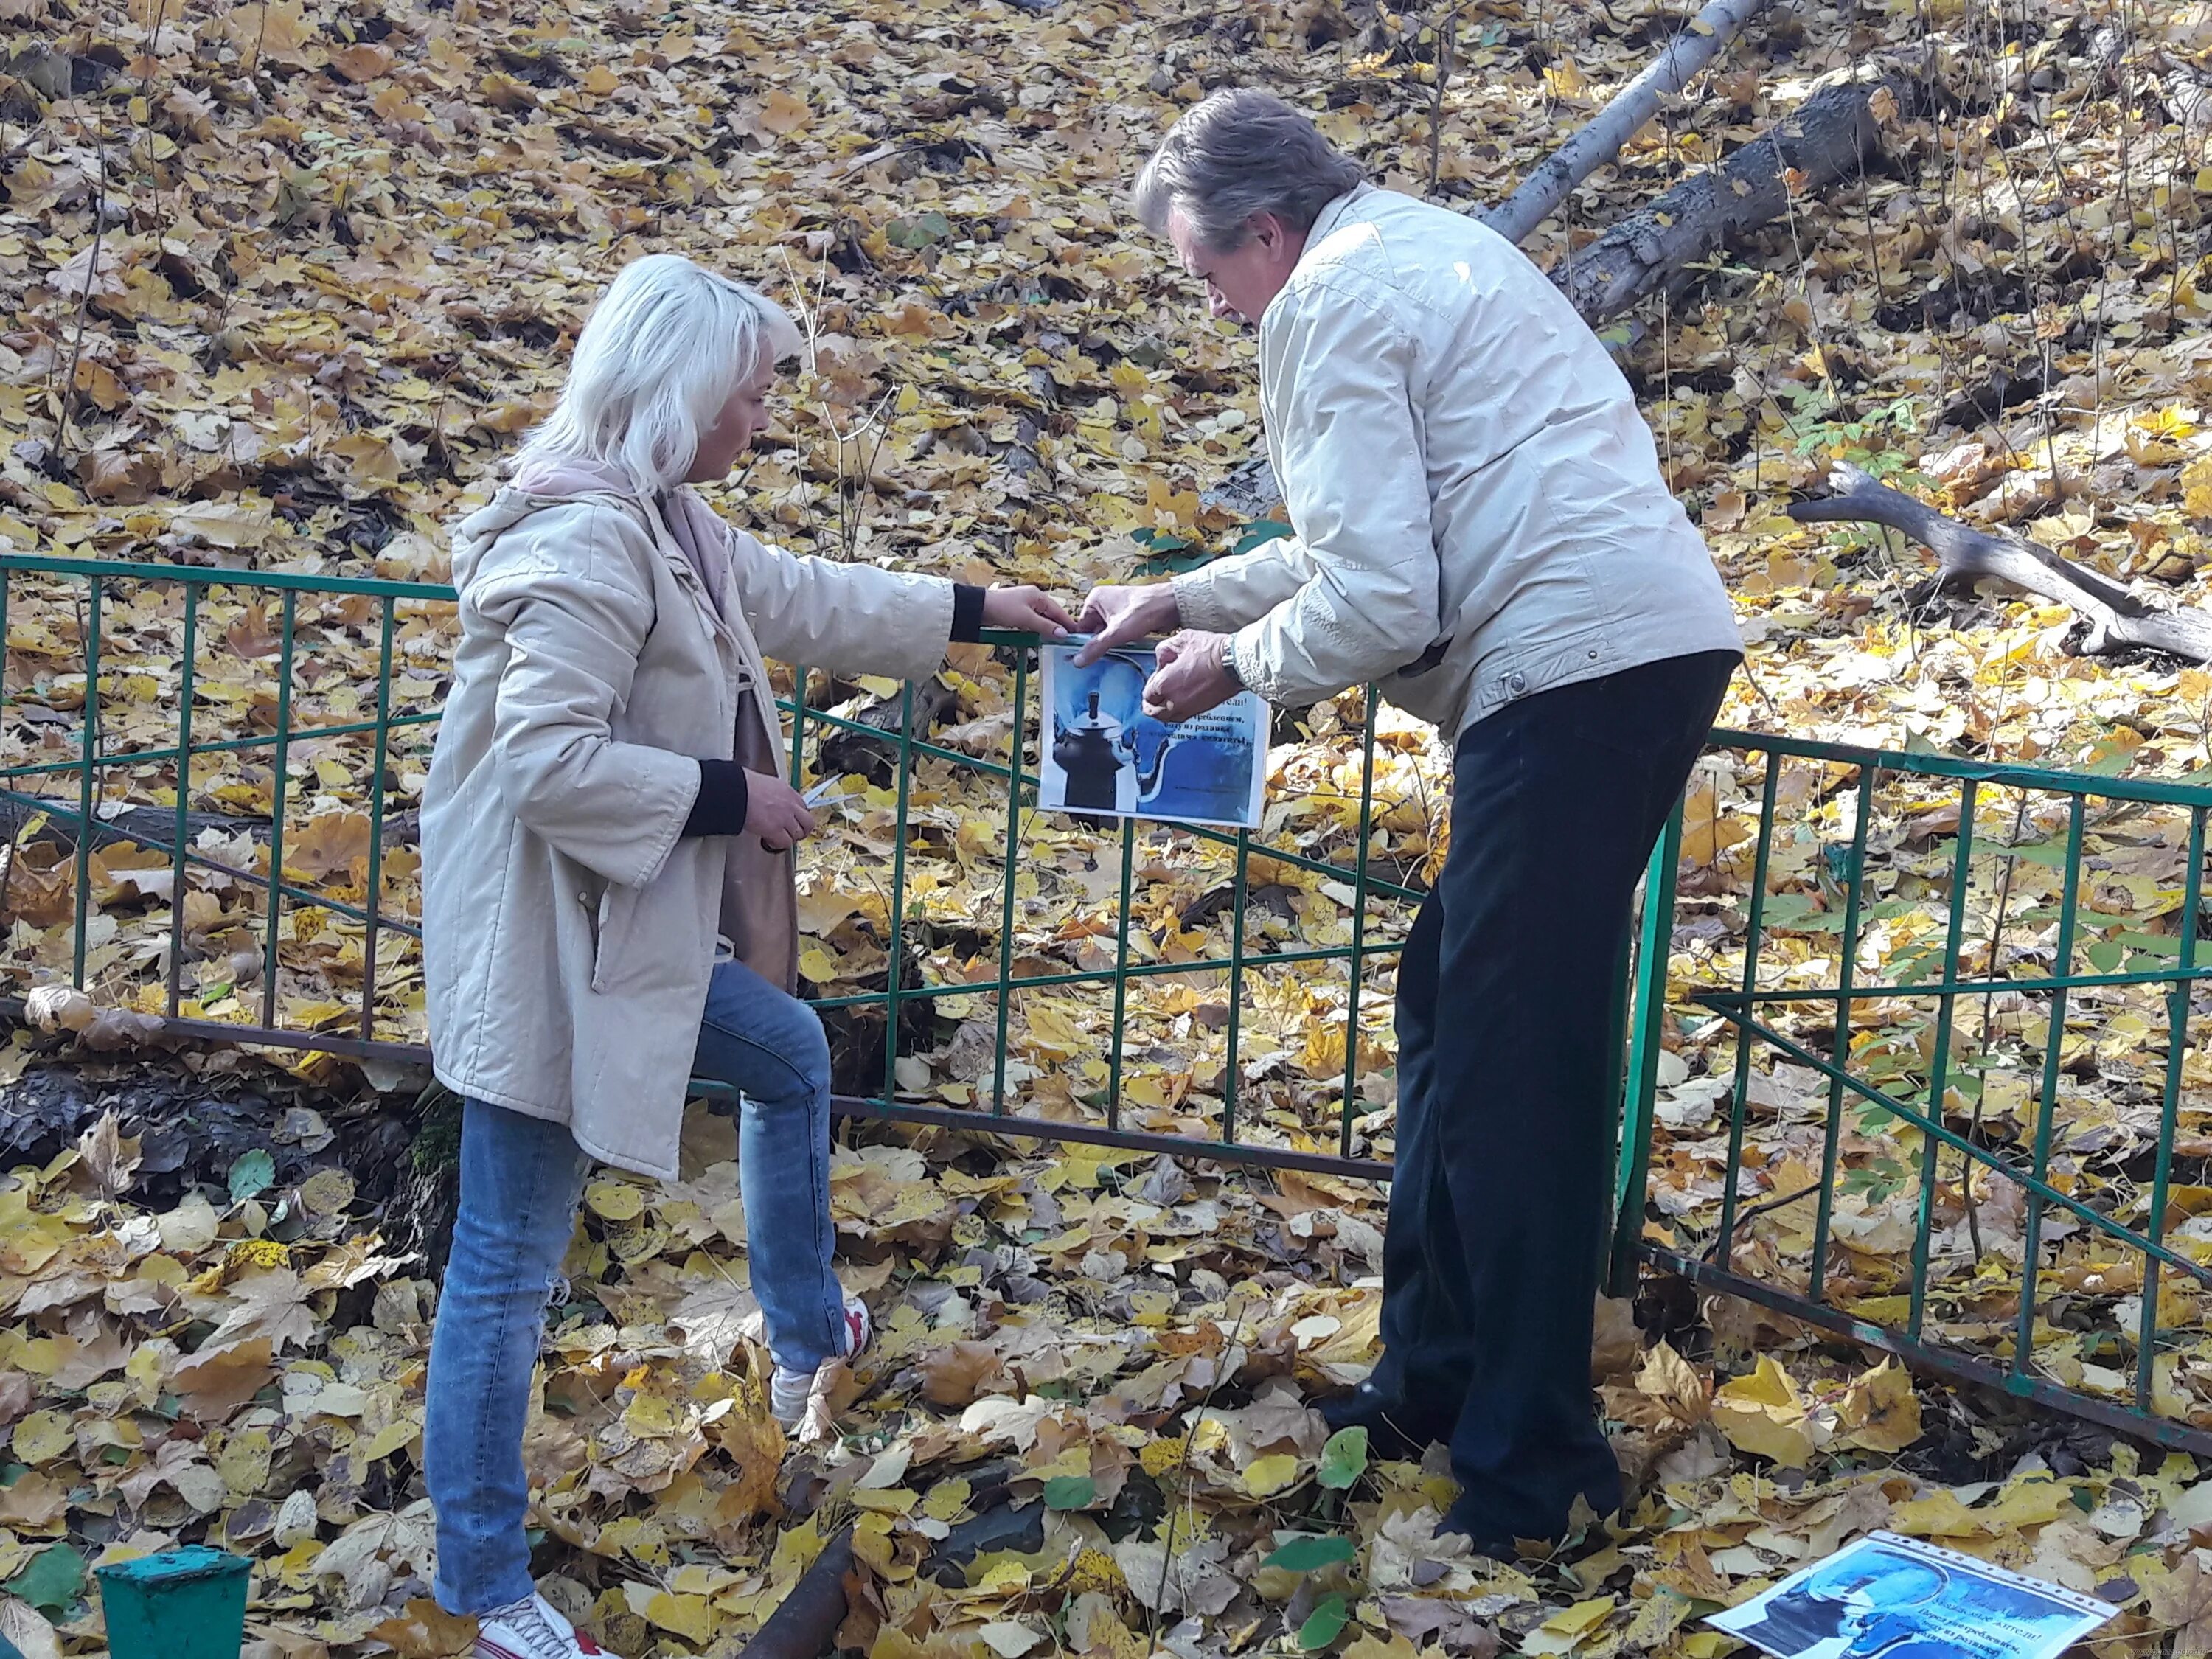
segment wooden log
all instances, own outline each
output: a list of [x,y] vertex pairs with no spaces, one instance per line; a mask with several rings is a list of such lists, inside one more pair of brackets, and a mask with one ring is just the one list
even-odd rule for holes
[[1784,216],[1794,195],[1812,193],[1857,176],[1879,146],[1882,125],[1916,106],[1920,82],[1894,74],[1842,82],[1814,94],[1796,113],[1777,123],[1719,166],[1687,178],[1614,225],[1560,264],[1553,277],[1584,319],[1595,325],[1633,307],[1747,232]]
[[1838,463],[1828,476],[1832,495],[1790,505],[1788,514],[1800,523],[1867,522],[1897,529],[1936,553],[1939,567],[1936,580],[1942,585],[1968,585],[1980,579],[1993,579],[2076,610],[2087,626],[2077,648],[2085,654],[2104,654],[2130,649],[2150,649],[2197,662],[2212,661],[2212,612],[2196,608],[2161,609],[2106,576],[2008,532],[1987,532],[1971,527],[1877,480],[1856,466]]

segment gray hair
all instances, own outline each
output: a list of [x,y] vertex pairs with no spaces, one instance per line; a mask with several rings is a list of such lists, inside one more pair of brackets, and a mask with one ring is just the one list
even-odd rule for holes
[[717,275],[678,255],[654,253],[625,265],[593,308],[574,349],[569,373],[553,414],[526,440],[515,460],[568,457],[611,464],[623,469],[641,492],[650,493],[682,482],[693,465],[699,441],[737,391],[765,368],[799,352],[803,338],[789,315],[771,300],[746,284]]
[[1259,214],[1273,214],[1297,234],[1309,230],[1326,204],[1358,186],[1365,178],[1360,164],[1333,147],[1309,116],[1273,94],[1249,88],[1215,91],[1177,119],[1139,175],[1133,195],[1140,222],[1156,234],[1164,234],[1170,210],[1180,208],[1201,246],[1214,252],[1233,252],[1249,238],[1249,221]]

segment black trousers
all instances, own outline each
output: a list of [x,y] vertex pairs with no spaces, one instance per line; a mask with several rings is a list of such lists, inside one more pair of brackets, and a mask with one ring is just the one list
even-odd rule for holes
[[1486,1545],[1561,1535],[1578,1494],[1607,1515],[1621,1502],[1620,1472],[1595,1414],[1589,1371],[1609,1170],[1618,1128],[1609,1025],[1636,884],[1702,746],[1737,657],[1712,652],[1665,660],[1523,698],[1468,730],[1455,751],[1451,842],[1440,878],[1421,907],[1398,974],[1397,1176],[1389,1198],[1381,1330],[1386,1352],[1371,1382],[1415,1437],[1448,1440],[1462,1495],[1447,1524]]

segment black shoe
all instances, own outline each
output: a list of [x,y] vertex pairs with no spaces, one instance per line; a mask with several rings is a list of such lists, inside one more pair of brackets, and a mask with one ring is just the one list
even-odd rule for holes
[[1509,1564],[1533,1559],[1548,1559],[1557,1565],[1573,1561],[1608,1542],[1608,1522],[1619,1519],[1619,1499],[1613,1499],[1611,1508],[1601,1512],[1586,1494],[1576,1501],[1580,1517],[1571,1516],[1563,1526],[1536,1523],[1526,1534],[1515,1529],[1500,1532],[1495,1516],[1478,1516],[1464,1493],[1437,1525],[1437,1534],[1455,1534],[1468,1539],[1473,1553]]
[[1333,1435],[1355,1426],[1367,1430],[1370,1456],[1384,1461],[1419,1461],[1432,1443],[1448,1439],[1451,1426],[1425,1420],[1401,1398],[1385,1395],[1364,1382],[1354,1392],[1325,1400],[1319,1408]]

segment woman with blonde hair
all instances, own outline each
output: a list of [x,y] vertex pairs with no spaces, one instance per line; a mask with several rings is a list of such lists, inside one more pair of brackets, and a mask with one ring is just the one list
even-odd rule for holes
[[477,1617],[481,1659],[566,1659],[601,1651],[537,1594],[530,1572],[521,1443],[550,1289],[572,1235],[583,1176],[592,1159],[662,1180],[675,1176],[687,1080],[695,1073],[736,1085],[750,1272],[774,1361],[773,1408],[787,1425],[800,1419],[820,1367],[859,1352],[870,1334],[866,1308],[838,1285],[829,1209],[829,1054],[818,1018],[797,997],[793,847],[816,823],[784,773],[781,737],[763,658],[905,678],[933,672],[949,642],[991,626],[1060,635],[1069,618],[1035,587],[989,588],[784,553],[724,524],[688,485],[723,478],[763,427],[775,367],[800,344],[790,318],[764,295],[674,255],[653,255],[626,266],[590,315],[556,411],[521,448],[509,484],[456,528],[453,559],[463,629],[422,811],[425,975],[436,1076],[463,1100],[460,1202],[430,1353],[424,1459],[438,1526],[437,1598],[449,1612]]

